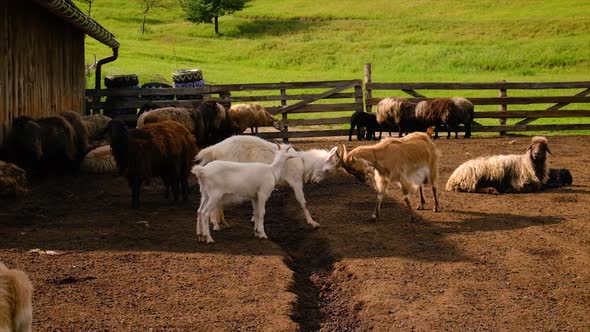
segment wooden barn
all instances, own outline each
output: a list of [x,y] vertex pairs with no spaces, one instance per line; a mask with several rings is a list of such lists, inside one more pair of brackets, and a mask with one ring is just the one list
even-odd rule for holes
[[100,60],[97,66],[97,75],[100,79],[100,66],[117,58],[119,43],[110,32],[84,13],[70,0],[2,0],[0,6],[0,141],[4,141],[14,117],[26,115],[36,118],[53,114],[66,110],[82,111],[84,107],[85,85],[85,49],[84,40],[86,34],[113,49],[113,56]]

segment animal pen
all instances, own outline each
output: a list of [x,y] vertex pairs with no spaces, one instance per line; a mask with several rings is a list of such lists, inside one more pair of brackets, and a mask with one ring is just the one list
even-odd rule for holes
[[[360,110],[371,112],[373,108],[383,97],[396,96],[405,97],[417,102],[428,98],[462,96],[468,98],[475,106],[475,118],[472,128],[473,132],[497,132],[502,135],[509,132],[590,130],[590,96],[590,81],[578,82],[531,82],[451,83],[388,83],[371,81],[370,66],[365,66],[365,79],[328,81],[210,85],[199,88],[117,89],[86,89],[86,112],[108,108],[112,110],[138,108],[147,103],[166,105],[189,106],[193,100],[150,100],[155,96],[175,96],[200,95],[205,99],[213,99],[223,103],[261,103],[272,114],[282,119],[285,129],[281,132],[266,131],[259,134],[263,138],[281,138],[286,141],[291,138],[314,137],[347,136],[349,131],[342,126],[349,123],[352,112]],[[570,123],[548,124],[530,124],[542,118],[572,118]],[[105,97],[112,98],[109,103],[104,102]]]

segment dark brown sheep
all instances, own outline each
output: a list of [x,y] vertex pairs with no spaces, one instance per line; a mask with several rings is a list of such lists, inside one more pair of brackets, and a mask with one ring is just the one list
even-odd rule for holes
[[474,116],[473,104],[465,98],[456,97],[454,98],[437,98],[419,102],[416,106],[416,119],[422,122],[427,126],[436,126],[436,129],[434,138],[438,138],[438,127],[444,125],[447,129],[447,138],[450,138],[450,133],[455,131],[455,138],[458,138],[458,128],[459,124],[465,124],[465,138],[471,137],[471,126]]
[[76,143],[77,149],[77,158],[81,161],[88,150],[89,142],[89,135],[88,130],[82,119],[81,115],[73,111],[65,111],[58,114],[65,118],[70,124],[74,130],[74,139]]
[[11,132],[7,139],[6,147],[8,155],[8,159],[28,171],[33,170],[45,172],[62,172],[70,169],[75,166],[77,147],[75,139],[75,130],[67,120],[61,116],[58,115],[41,118],[36,120],[26,116],[20,116],[13,121],[13,127]]
[[175,121],[167,120],[161,122],[146,124],[140,129],[129,130],[121,120],[114,120],[109,123],[108,129],[111,139],[111,148],[118,167],[120,175],[126,176],[132,191],[132,207],[138,208],[141,183],[153,177],[162,177],[166,183],[172,187],[175,201],[179,196],[179,183],[182,190],[183,199],[187,200],[188,192],[188,178],[192,161],[197,151],[194,137],[186,127]]

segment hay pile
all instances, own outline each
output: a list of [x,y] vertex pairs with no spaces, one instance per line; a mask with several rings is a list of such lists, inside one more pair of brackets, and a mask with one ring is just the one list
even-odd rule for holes
[[4,197],[7,196],[16,196],[24,194],[28,192],[26,174],[26,172],[15,164],[0,161],[0,196]]

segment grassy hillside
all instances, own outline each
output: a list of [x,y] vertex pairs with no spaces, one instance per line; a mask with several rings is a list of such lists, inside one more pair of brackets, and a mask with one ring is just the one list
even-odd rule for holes
[[[247,9],[234,15],[220,18],[220,36],[215,36],[212,25],[184,22],[182,10],[176,5],[167,9],[156,9],[150,14],[146,34],[142,37],[139,31],[141,20],[140,7],[138,1],[96,0],[91,15],[114,34],[121,43],[120,58],[104,67],[104,74],[138,74],[142,82],[157,80],[170,81],[174,69],[201,68],[208,83],[240,83],[361,78],[364,63],[372,63],[374,81],[496,81],[502,79],[513,81],[545,81],[588,80],[590,69],[590,3],[584,0],[542,1],[496,1],[492,0],[448,1],[325,0],[321,2],[308,0],[254,0]],[[110,49],[88,37],[86,54],[87,62],[110,55]],[[86,6],[77,0],[80,9]]]

